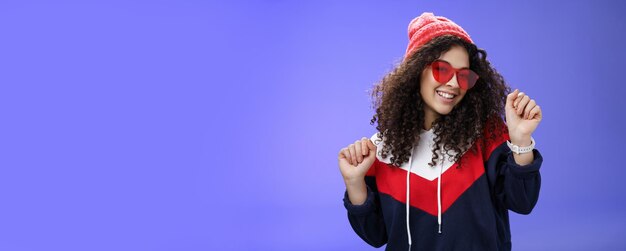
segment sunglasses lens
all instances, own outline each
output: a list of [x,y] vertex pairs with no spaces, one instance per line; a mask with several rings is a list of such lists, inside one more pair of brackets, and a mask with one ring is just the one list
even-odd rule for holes
[[451,65],[445,62],[439,61],[434,61],[432,65],[432,70],[433,76],[437,82],[441,83],[439,84],[444,84],[448,82],[452,77],[454,73],[454,71],[451,66]]
[[479,77],[476,73],[471,70],[466,68],[464,69],[458,70],[454,68],[448,63],[444,61],[436,61],[432,63],[432,70],[433,76],[437,82],[443,85],[444,84],[451,80],[455,73],[457,74],[457,80],[460,88],[467,90],[474,86]]
[[467,90],[473,87],[479,77],[477,74],[472,71],[468,69],[463,69],[457,73],[457,79],[461,88]]

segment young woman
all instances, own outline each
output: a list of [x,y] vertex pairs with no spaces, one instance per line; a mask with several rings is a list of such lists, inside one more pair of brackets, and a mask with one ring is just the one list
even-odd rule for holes
[[339,151],[339,165],[346,187],[344,202],[352,228],[364,241],[377,248],[387,243],[386,250],[512,250],[508,210],[523,214],[529,214],[537,202],[540,188],[540,168],[542,159],[531,136],[542,119],[541,109],[533,99],[516,89],[511,93],[503,78],[487,61],[485,51],[476,47],[467,33],[458,25],[446,18],[424,13],[409,23],[409,42],[403,62],[383,79],[372,91],[376,112],[371,121],[379,131],[370,138],[362,138]]

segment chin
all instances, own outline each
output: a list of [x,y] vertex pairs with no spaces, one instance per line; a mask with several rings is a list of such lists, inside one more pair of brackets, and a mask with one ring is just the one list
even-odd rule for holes
[[443,116],[448,115],[452,110],[453,109],[444,108],[441,108],[434,110],[439,114]]
[[457,104],[456,102],[453,104],[438,104],[434,107],[436,112],[441,115],[447,115],[455,108]]

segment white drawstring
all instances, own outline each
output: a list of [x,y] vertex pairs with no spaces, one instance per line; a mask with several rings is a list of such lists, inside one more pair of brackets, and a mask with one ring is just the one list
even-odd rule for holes
[[437,193],[438,205],[438,233],[440,234],[442,233],[441,229],[442,217],[441,207],[442,209],[441,202],[441,183],[443,168],[444,157],[443,152],[443,145],[441,148],[441,153],[440,170],[438,177]]
[[411,171],[412,161],[413,152],[412,152],[409,158],[409,165],[407,173],[406,184],[407,189],[406,192],[406,221],[407,233],[408,237],[409,251],[411,250],[412,241],[410,228],[409,223],[409,219],[410,199],[410,175]]
[[[411,250],[412,242],[410,227],[409,221],[410,199],[410,177],[412,165],[413,150],[409,158],[409,164],[406,179],[406,222],[408,241],[409,247],[409,251]],[[441,149],[441,154],[439,167],[440,167],[437,184],[437,193],[438,215],[438,233],[441,234],[442,232],[441,228],[442,218],[441,193],[441,182],[443,169],[444,157],[443,153],[444,149],[442,144]]]

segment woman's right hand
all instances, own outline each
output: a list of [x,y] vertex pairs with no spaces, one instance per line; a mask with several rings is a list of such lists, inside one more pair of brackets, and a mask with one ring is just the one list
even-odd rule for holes
[[339,153],[339,165],[344,181],[347,185],[364,182],[364,177],[376,158],[376,154],[377,148],[370,139],[364,137],[360,140],[358,140],[346,147],[341,149]]

